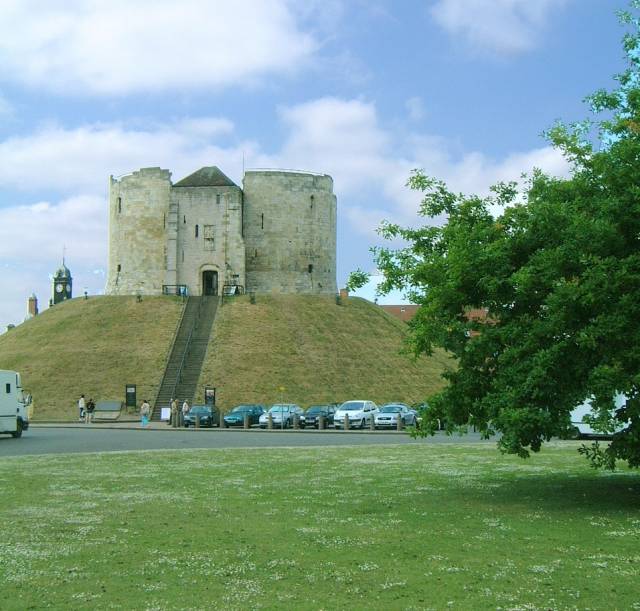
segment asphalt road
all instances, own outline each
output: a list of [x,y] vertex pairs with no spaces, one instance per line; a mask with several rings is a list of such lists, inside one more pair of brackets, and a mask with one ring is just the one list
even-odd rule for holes
[[481,442],[480,436],[476,434],[449,437],[442,432],[433,437],[415,440],[405,433],[326,431],[286,431],[194,430],[150,429],[144,430],[129,428],[114,429],[96,426],[68,428],[33,426],[18,440],[5,435],[0,436],[0,457],[28,455],[71,453],[125,451],[164,449],[305,447],[358,445],[389,445]]

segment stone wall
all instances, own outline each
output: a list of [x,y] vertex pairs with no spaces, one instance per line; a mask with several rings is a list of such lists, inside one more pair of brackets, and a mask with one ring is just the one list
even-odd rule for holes
[[105,293],[115,295],[129,295],[133,294],[152,295],[160,294],[166,277],[166,225],[170,199],[171,175],[170,171],[157,168],[144,168],[118,180],[111,177],[109,189],[109,247],[107,280]]
[[219,295],[224,284],[245,284],[245,250],[242,235],[242,190],[238,187],[184,187],[174,186],[171,193],[172,207],[175,206],[177,217],[177,283],[186,285],[190,295],[201,295],[203,291],[202,280],[202,271],[215,271],[218,275]]
[[244,233],[246,252],[246,278],[247,290],[259,293],[336,294],[336,199],[333,193],[333,182],[330,176],[288,171],[246,171],[244,178]]

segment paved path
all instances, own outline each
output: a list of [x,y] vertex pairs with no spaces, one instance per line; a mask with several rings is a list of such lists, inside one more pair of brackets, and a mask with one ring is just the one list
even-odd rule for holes
[[34,425],[19,439],[14,439],[9,436],[0,436],[0,457],[25,455],[165,449],[210,448],[250,448],[305,447],[352,445],[383,445],[481,442],[478,434],[448,437],[443,432],[426,439],[413,439],[407,433],[393,432],[306,431],[226,430],[208,429],[194,430],[172,429],[165,424],[157,424],[144,431],[134,424],[128,425],[120,423],[116,425],[105,425],[99,424],[58,426]]

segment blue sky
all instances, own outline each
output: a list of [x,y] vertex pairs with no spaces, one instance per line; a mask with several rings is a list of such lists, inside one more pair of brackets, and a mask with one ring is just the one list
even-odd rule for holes
[[60,264],[64,246],[76,293],[103,291],[107,251],[106,189],[109,175],[120,175],[141,167],[160,166],[171,170],[176,181],[202,166],[217,165],[240,185],[243,156],[247,168],[277,167],[330,173],[338,199],[338,285],[357,267],[374,271],[369,248],[379,242],[375,230],[382,218],[413,225],[419,198],[403,186],[412,167],[447,180],[456,191],[484,193],[495,180],[514,179],[535,166],[557,175],[567,174],[566,162],[540,136],[556,119],[577,120],[588,114],[582,98],[598,88],[614,86],[612,76],[623,69],[622,33],[614,11],[626,8],[627,0],[236,0],[232,2],[208,0],[4,0],[0,5],[0,330],[25,318],[27,297],[35,291],[43,309],[51,296],[50,276]]

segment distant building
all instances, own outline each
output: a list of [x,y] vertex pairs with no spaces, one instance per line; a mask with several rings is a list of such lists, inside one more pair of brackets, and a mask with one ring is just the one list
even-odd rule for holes
[[36,294],[32,294],[28,299],[27,320],[37,316],[39,312],[38,307],[38,302]]
[[70,271],[66,266],[64,259],[61,266],[54,274],[52,286],[52,298],[49,305],[55,305],[65,300],[72,298],[72,277]]
[[380,305],[385,311],[399,319],[405,322],[409,322],[415,315],[420,305],[409,304],[407,305]]
[[334,295],[336,290],[336,198],[333,192],[333,180],[329,175],[287,170],[254,170],[245,172],[242,189],[216,167],[205,167],[175,183],[171,182],[171,171],[155,167],[141,169],[118,179],[111,177],[109,187],[109,242],[108,273],[105,292],[110,295],[158,295],[164,293],[199,295],[220,295],[223,291],[242,292]]

